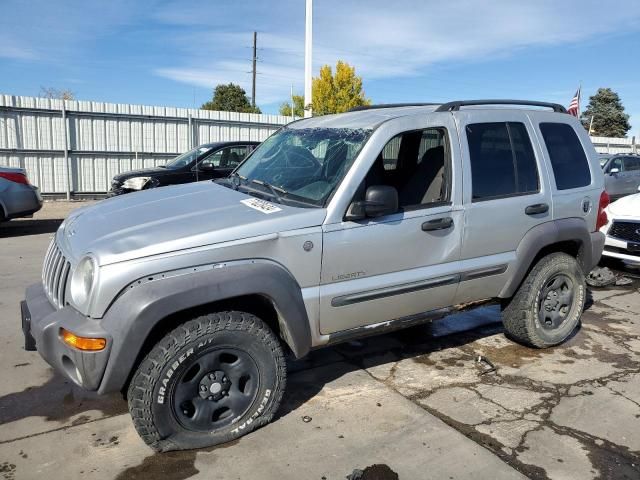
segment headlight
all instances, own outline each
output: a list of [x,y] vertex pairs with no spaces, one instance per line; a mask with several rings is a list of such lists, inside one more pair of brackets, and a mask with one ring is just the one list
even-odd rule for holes
[[125,180],[121,188],[127,189],[134,190],[140,190],[144,188],[147,183],[151,180],[151,177],[136,177]]
[[70,290],[72,299],[76,305],[81,308],[85,307],[90,297],[91,293],[96,277],[96,267],[94,259],[92,257],[86,256],[79,262],[74,271],[71,279]]

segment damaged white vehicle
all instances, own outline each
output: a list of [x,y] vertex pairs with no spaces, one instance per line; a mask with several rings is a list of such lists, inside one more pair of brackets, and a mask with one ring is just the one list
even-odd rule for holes
[[632,265],[640,266],[640,193],[624,197],[610,204],[607,208],[608,223],[601,230],[606,236],[605,247],[602,255],[620,260]]

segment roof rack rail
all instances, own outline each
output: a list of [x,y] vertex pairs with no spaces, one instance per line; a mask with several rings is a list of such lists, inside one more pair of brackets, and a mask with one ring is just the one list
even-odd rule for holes
[[486,100],[476,100],[454,101],[442,104],[434,111],[438,112],[459,111],[461,106],[499,105],[511,105],[534,106],[549,108],[558,113],[567,113],[566,107],[556,103],[521,100],[497,99],[488,99]]
[[360,106],[354,107],[348,110],[348,112],[354,112],[373,109],[395,108],[404,107],[409,107],[430,106],[441,105],[438,103],[393,103],[389,104],[377,104]]

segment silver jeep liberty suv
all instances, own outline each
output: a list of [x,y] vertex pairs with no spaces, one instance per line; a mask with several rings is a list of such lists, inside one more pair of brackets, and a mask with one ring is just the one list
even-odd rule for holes
[[21,307],[26,349],[37,350],[49,364],[81,387],[103,393],[124,391],[137,432],[157,451],[203,447],[232,440],[272,420],[285,391],[286,353],[300,359],[312,349],[425,321],[435,309],[493,297],[501,300],[506,335],[526,345],[540,349],[562,343],[578,327],[586,296],[584,276],[599,260],[603,246],[607,198],[597,156],[584,128],[559,105],[527,101],[487,100],[453,102],[441,105],[383,105],[293,122],[267,139],[228,178],[146,191],[109,199],[72,213],[58,230],[45,256],[42,283],[29,287]]

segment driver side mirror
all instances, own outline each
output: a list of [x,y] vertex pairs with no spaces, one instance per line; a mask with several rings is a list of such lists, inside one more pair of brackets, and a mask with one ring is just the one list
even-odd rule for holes
[[619,168],[612,168],[609,170],[609,174],[614,175],[620,172]]
[[214,164],[212,163],[203,163],[198,166],[198,169],[203,172],[213,172],[215,169],[216,168]]
[[351,221],[360,220],[369,217],[374,218],[398,212],[399,207],[398,192],[394,187],[385,185],[373,185],[368,188],[365,195],[365,200],[361,201],[356,201],[351,204],[344,219]]

